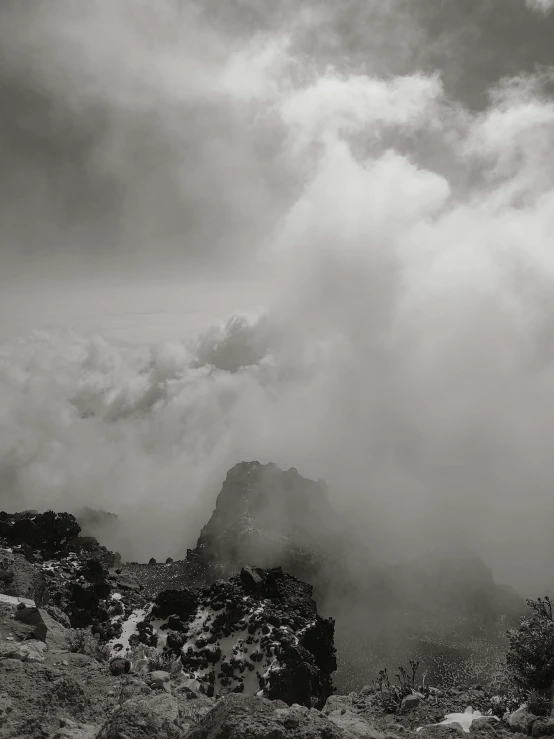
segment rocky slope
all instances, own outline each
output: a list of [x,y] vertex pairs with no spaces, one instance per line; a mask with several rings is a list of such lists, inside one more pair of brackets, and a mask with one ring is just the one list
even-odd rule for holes
[[124,655],[139,644],[158,649],[167,659],[174,655],[179,661],[179,670],[196,682],[198,691],[210,697],[236,692],[282,699],[286,702],[322,707],[332,691],[331,675],[336,669],[335,651],[333,643],[334,623],[318,616],[310,586],[283,572],[281,568],[267,570],[247,568],[227,581],[221,580],[203,589],[186,588],[160,592],[153,603],[122,618],[121,639],[113,639],[113,649]]
[[[118,558],[91,538],[76,536],[72,518],[29,513],[2,517],[4,537],[0,543],[0,739],[231,739],[388,739],[462,736],[467,731],[495,737],[510,730],[541,736],[551,735],[552,719],[530,715],[523,707],[512,713],[506,697],[466,681],[446,690],[416,679],[417,665],[410,676],[401,672],[399,683],[384,674],[374,683],[348,695],[331,695],[334,668],[333,622],[319,617],[310,586],[279,568],[242,568],[241,573],[205,586],[166,589],[154,594],[129,572],[119,566]],[[149,566],[152,571],[170,570],[176,563]]]
[[[468,731],[493,735],[516,729],[539,736],[551,734],[551,719],[510,711],[516,707],[490,678],[505,646],[500,636],[521,606],[516,595],[498,587],[482,561],[458,556],[385,569],[374,566],[363,547],[350,540],[342,521],[331,507],[325,485],[302,478],[294,469],[283,473],[274,465],[243,463],[229,471],[212,516],[184,560],[142,565],[122,562],[93,536],[106,524],[114,534],[121,524],[108,514],[83,511],[84,532],[69,514],[0,513],[0,737],[36,737],[40,739],[101,739],[239,737],[354,739],[397,739],[405,735],[450,736]],[[418,681],[405,673],[372,681],[383,665],[407,664],[409,658],[419,659],[426,679]],[[319,615],[316,604],[337,615],[338,673],[333,640],[336,623]],[[333,695],[333,680],[346,695]]]

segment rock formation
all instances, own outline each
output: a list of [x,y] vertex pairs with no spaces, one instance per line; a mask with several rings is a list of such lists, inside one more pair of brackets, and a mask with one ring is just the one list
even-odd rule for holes
[[122,654],[131,647],[140,643],[174,654],[181,661],[183,673],[197,682],[199,691],[210,697],[236,692],[282,700],[289,704],[297,703],[311,707],[322,707],[332,691],[332,675],[336,668],[335,651],[333,641],[334,623],[319,616],[312,595],[312,587],[277,568],[267,570],[247,568],[227,581],[221,580],[204,589],[188,589],[163,591],[158,595],[154,604],[146,610],[142,621],[137,621],[136,612],[121,618],[121,632],[126,634],[126,643],[115,640],[114,649],[120,649]]
[[228,472],[210,519],[201,531],[196,547],[186,553],[189,567],[208,582],[237,573],[244,566],[251,565],[265,568],[279,566],[298,577],[315,584],[328,574],[328,570],[337,562],[348,538],[346,527],[330,504],[327,487],[322,480],[315,482],[300,475],[294,468],[282,472],[275,464],[262,465],[257,462],[243,462],[236,465]]

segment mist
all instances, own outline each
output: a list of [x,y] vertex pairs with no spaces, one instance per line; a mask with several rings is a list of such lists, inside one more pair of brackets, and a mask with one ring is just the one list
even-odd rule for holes
[[[270,461],[328,483],[332,503],[381,557],[395,560],[463,544],[483,556],[498,578],[531,596],[551,586],[553,500],[550,440],[554,432],[552,288],[554,207],[552,61],[548,54],[554,19],[547,2],[486,2],[472,13],[446,1],[433,19],[429,2],[350,3],[342,14],[316,2],[297,12],[292,4],[192,3],[92,2],[77,11],[71,2],[5,3],[0,11],[0,96],[3,112],[0,152],[2,303],[9,336],[0,348],[0,508],[109,509],[125,522],[118,550],[129,560],[183,555],[208,519],[227,469],[242,460]],[[170,331],[151,332],[139,308],[171,288],[176,296],[163,308],[176,317]],[[106,284],[114,294],[113,313],[120,315],[130,283],[141,280],[132,302],[133,326],[114,331],[105,311]],[[190,317],[190,292],[207,325],[181,325],[181,314]],[[65,306],[45,328],[42,318],[55,293]],[[92,319],[79,323],[74,312],[86,299]],[[364,39],[354,32],[364,18]],[[513,47],[514,28],[523,42]]]

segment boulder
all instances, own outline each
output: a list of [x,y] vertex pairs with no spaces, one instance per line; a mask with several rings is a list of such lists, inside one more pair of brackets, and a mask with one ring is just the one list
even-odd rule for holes
[[47,645],[40,641],[27,641],[22,643],[7,645],[2,644],[0,647],[0,660],[9,659],[14,659],[23,662],[36,663],[40,663],[44,662],[44,652]]
[[162,719],[166,719],[171,722],[176,722],[179,716],[179,706],[177,701],[173,696],[166,693],[153,695],[146,700],[147,705],[151,712]]
[[131,663],[128,659],[121,657],[115,657],[110,660],[109,666],[111,674],[115,676],[118,676],[129,673],[131,669]]
[[349,696],[337,695],[331,695],[327,700],[324,707],[323,706],[322,712],[327,715],[334,711],[339,710],[352,710],[352,700]]
[[46,646],[43,642],[37,641],[32,641],[20,645],[18,652],[19,655],[22,655],[22,661],[30,663],[40,663],[44,662],[44,651],[46,650]]
[[347,710],[343,709],[331,711],[328,715],[328,719],[334,723],[338,728],[360,739],[385,739],[385,735],[379,731],[365,720],[358,714],[350,710]]
[[534,722],[537,720],[537,716],[529,712],[526,706],[521,706],[508,717],[507,723],[511,731],[515,733],[521,733],[531,735]]
[[418,731],[418,735],[420,739],[455,739],[458,737],[464,737],[465,733],[461,725],[457,723],[452,723],[448,724],[438,724],[425,726]]
[[181,739],[183,733],[172,721],[150,708],[146,700],[132,700],[126,702],[112,714],[101,728],[97,735],[97,739],[140,739],[146,739],[150,737],[156,737],[156,739]]
[[411,694],[404,697],[401,703],[400,708],[400,714],[406,713],[415,708],[419,705],[420,699],[417,695]]
[[149,673],[146,678],[147,683],[154,689],[164,689],[164,685],[169,684],[171,678],[169,673],[161,670],[157,670]]
[[264,581],[263,574],[263,570],[246,566],[241,570],[240,575],[241,581],[246,590],[254,590],[254,591],[262,587]]
[[43,623],[44,623],[47,630],[46,643],[50,649],[55,648],[55,649],[64,650],[67,648],[68,634],[68,630],[58,621],[53,618],[47,610],[40,609],[39,611]]
[[179,707],[179,716],[182,728],[190,728],[199,723],[202,718],[213,708],[216,702],[214,698],[208,698],[207,696],[199,694],[193,695],[186,693],[177,693],[176,696]]
[[173,589],[162,591],[157,595],[152,613],[153,618],[166,619],[172,616],[176,616],[186,622],[189,618],[196,610],[198,606],[198,594],[193,588],[183,588],[179,590]]
[[129,575],[124,574],[120,574],[109,579],[113,579],[114,587],[118,590],[127,591],[138,592],[143,589],[137,579]]
[[477,731],[484,727],[491,727],[489,726],[498,727],[500,724],[500,719],[493,715],[485,715],[487,716],[482,716],[474,720],[471,725],[470,729],[471,733]]
[[221,699],[187,735],[187,739],[245,739],[253,737],[257,739],[343,739],[354,736],[345,732],[317,711],[298,706],[289,707],[281,701],[271,701],[265,698],[235,694],[229,694]]
[[0,582],[0,589],[4,594],[31,600],[39,607],[48,602],[49,596],[45,575],[40,572],[20,553],[0,553],[0,572],[9,572],[9,579]]
[[71,628],[69,617],[59,608],[53,605],[47,605],[43,610],[43,618],[46,624],[46,620],[44,617],[44,610],[51,618],[51,619],[67,629]]
[[193,678],[181,678],[178,683],[178,684],[174,686],[173,691],[175,693],[187,694],[193,697],[197,697],[201,690],[201,685],[199,681]]
[[499,720],[489,720],[496,717],[487,716],[480,719],[475,720],[470,727],[470,734],[475,735],[479,735],[487,739],[494,739],[503,735],[504,735],[508,728]]
[[532,736],[535,737],[554,736],[554,717],[541,718],[542,717],[533,722],[532,729]]
[[46,640],[48,630],[41,613],[37,607],[24,607],[17,609],[14,618],[15,620],[33,628],[31,634],[34,638],[45,642]]

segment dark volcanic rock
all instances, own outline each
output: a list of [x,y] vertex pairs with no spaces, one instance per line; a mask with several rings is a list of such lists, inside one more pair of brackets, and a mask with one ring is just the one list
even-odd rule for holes
[[[150,619],[166,618],[159,631],[167,630],[167,649],[180,654],[185,674],[199,681],[201,692],[211,697],[233,692],[242,692],[314,707],[322,707],[333,688],[331,676],[336,669],[334,639],[334,621],[320,618],[312,594],[312,587],[277,568],[268,570],[255,568],[201,590],[167,591],[159,594]],[[140,641],[145,642],[138,624]]]
[[24,607],[17,610],[14,616],[15,620],[32,628],[32,637],[45,642],[48,630],[41,613],[38,608]]
[[80,527],[74,516],[68,513],[56,513],[50,510],[42,514],[35,511],[30,511],[17,514],[8,514],[0,511],[0,537],[5,539],[11,545],[17,545],[29,547],[40,552],[45,556],[49,556],[68,552],[70,543],[80,532]]
[[156,618],[166,619],[171,616],[175,616],[185,621],[195,612],[198,606],[198,594],[194,589],[188,588],[184,588],[180,590],[169,590],[163,591],[156,597],[152,616]]

